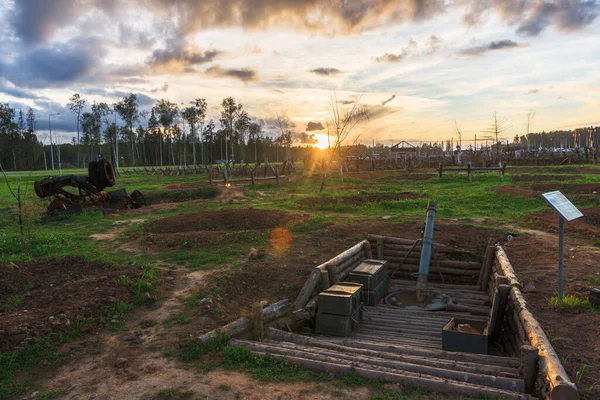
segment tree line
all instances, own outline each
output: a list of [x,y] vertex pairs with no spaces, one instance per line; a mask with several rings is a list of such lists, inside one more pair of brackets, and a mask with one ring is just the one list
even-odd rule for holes
[[149,112],[140,109],[138,96],[134,93],[125,96],[115,103],[95,102],[90,103],[76,92],[65,106],[76,116],[77,136],[69,143],[46,145],[36,136],[36,119],[34,110],[30,108],[25,116],[21,110],[17,111],[8,104],[0,104],[0,161],[7,170],[21,170],[48,169],[52,152],[58,164],[84,167],[90,162],[105,158],[110,159],[115,166],[188,165],[241,162],[257,162],[266,158],[272,161],[280,161],[291,158],[292,144],[310,143],[313,139],[307,134],[294,135],[294,125],[287,117],[278,115],[275,123],[276,137],[266,135],[261,124],[250,117],[244,107],[232,97],[225,98],[221,104],[222,109],[218,129],[213,119],[208,120],[206,116],[208,105],[205,99],[199,97],[183,107],[166,99],[158,100]]

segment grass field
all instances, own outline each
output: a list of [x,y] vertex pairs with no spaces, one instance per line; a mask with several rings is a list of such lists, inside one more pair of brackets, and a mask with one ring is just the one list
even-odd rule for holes
[[[555,258],[554,240],[530,232],[552,233],[552,217],[540,191],[560,188],[585,213],[587,220],[580,225],[567,225],[568,245],[579,249],[568,263],[568,292],[577,299],[564,305],[552,301],[554,286],[544,287],[531,301],[543,322],[570,308],[598,320],[598,313],[582,300],[585,294],[576,288],[599,280],[598,271],[589,267],[598,256],[595,218],[600,202],[600,167],[586,167],[586,173],[567,167],[519,167],[516,175],[509,170],[503,182],[497,174],[476,174],[470,183],[465,174],[445,174],[440,181],[433,171],[373,171],[331,176],[324,191],[320,193],[321,176],[301,174],[284,180],[280,186],[274,183],[214,188],[208,186],[206,175],[168,176],[121,175],[113,189],[141,190],[152,204],[139,210],[106,212],[95,210],[46,222],[39,218],[49,201],[35,197],[32,184],[47,172],[8,173],[8,182],[15,191],[18,178],[22,183],[25,234],[21,236],[17,222],[16,203],[5,184],[0,184],[0,263],[14,274],[32,263],[76,257],[82,265],[91,262],[113,266],[121,274],[116,286],[128,288],[130,295],[106,303],[103,295],[101,314],[56,325],[31,347],[0,347],[0,398],[10,398],[41,387],[46,398],[59,397],[70,388],[59,379],[66,376],[61,364],[78,364],[78,372],[71,377],[85,382],[92,373],[88,357],[113,368],[115,353],[132,361],[151,355],[158,365],[188,377],[194,372],[212,380],[200,389],[167,385],[169,381],[159,374],[154,378],[165,387],[153,393],[154,398],[197,398],[201,390],[217,390],[216,398],[229,398],[252,390],[237,371],[248,371],[263,379],[273,366],[249,359],[232,369],[233,350],[226,350],[224,362],[212,353],[199,362],[180,364],[178,349],[190,334],[205,332],[247,311],[254,292],[257,299],[276,300],[278,294],[293,296],[311,268],[364,237],[369,229],[380,229],[413,238],[429,201],[438,202],[437,222],[453,231],[519,232],[520,247],[509,248],[509,255],[524,261],[515,265],[522,277],[538,282],[553,279],[551,260]],[[338,380],[305,379],[307,371],[291,372],[290,380],[303,382],[288,387],[292,394],[303,390],[327,398],[359,398],[387,399],[404,398],[438,398],[409,388],[404,392],[390,391],[379,383],[353,382],[363,390],[360,397],[353,397],[349,376]],[[586,365],[578,378],[584,396],[594,395],[600,374],[589,346],[576,351],[568,339],[555,344],[575,380],[576,372]],[[5,283],[14,293],[3,298],[0,321],[9,322],[31,301],[28,289],[21,289],[16,279]],[[145,341],[125,348],[120,336],[140,332]],[[246,259],[251,248],[265,249],[266,258],[252,263]],[[235,384],[224,383],[217,373],[222,367],[231,374]],[[277,265],[290,279],[267,279]],[[544,261],[546,270],[528,266],[528,257]],[[550,325],[548,335],[561,338],[565,333]],[[109,376],[114,385],[119,381],[114,372]],[[210,297],[209,307],[202,301]],[[176,379],[180,384],[189,378]]]

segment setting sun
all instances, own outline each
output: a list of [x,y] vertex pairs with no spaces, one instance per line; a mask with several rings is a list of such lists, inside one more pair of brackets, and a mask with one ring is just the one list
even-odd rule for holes
[[325,149],[329,147],[328,135],[324,134],[317,133],[313,135],[316,137],[314,138],[318,141],[314,145],[314,147],[321,149]]

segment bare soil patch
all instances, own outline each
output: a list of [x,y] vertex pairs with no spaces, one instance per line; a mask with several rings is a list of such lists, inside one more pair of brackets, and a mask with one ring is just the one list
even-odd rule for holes
[[[578,168],[567,168],[569,169],[561,168],[543,168],[537,169],[537,171],[542,171],[547,173],[560,174],[600,174],[600,168],[592,168],[580,167]],[[537,173],[535,169],[517,168],[519,167],[511,168],[509,166],[508,171],[512,174],[528,174]]]
[[410,192],[404,192],[400,193],[386,193],[364,194],[352,196],[330,197],[310,197],[299,200],[298,203],[303,206],[310,207],[317,207],[341,205],[358,206],[363,206],[372,203],[379,203],[383,201],[388,201],[414,199],[420,199],[426,197]]
[[119,300],[127,300],[131,298],[130,288],[116,284],[120,276],[125,275],[133,278],[140,274],[139,267],[127,266],[116,267],[94,262],[89,262],[80,257],[68,257],[60,260],[51,259],[25,263],[0,264],[0,302],[3,306],[0,310],[0,350],[3,351],[23,344],[23,342],[32,343],[56,329],[83,321],[85,331],[92,331],[101,324],[105,312]]
[[[545,331],[572,380],[576,380],[577,372],[586,365],[578,385],[582,398],[595,399],[600,398],[600,334],[600,312],[581,308],[570,308],[554,306],[549,301],[557,290],[557,245],[555,240],[550,241],[536,236],[520,235],[504,246],[513,266],[523,285],[533,282],[537,291],[532,293],[525,293],[527,303]],[[566,237],[565,247],[565,293],[586,299],[590,289],[598,285],[600,274],[598,270],[598,261],[600,257],[600,251],[578,246],[579,240]],[[558,225],[554,212],[552,218],[554,228]],[[571,231],[574,221],[567,224],[567,232]]]
[[[581,209],[583,217],[568,223],[565,228],[566,235],[577,236],[580,238],[591,240],[595,240],[600,238],[600,207],[593,207],[595,208]],[[532,222],[547,232],[554,233],[558,233],[558,217],[555,211],[548,210],[542,212],[531,214],[526,218],[527,221]]]
[[530,198],[536,197],[543,193],[556,190],[560,190],[562,193],[571,194],[586,195],[595,194],[600,196],[600,183],[578,184],[545,183],[547,184],[534,184],[530,186],[523,186],[505,185],[496,187],[495,189],[498,193],[507,194],[514,196],[520,196]]
[[555,184],[550,183],[546,184],[536,184],[531,186],[534,191],[540,192],[546,192],[555,190],[559,190],[564,193],[583,194],[600,194],[600,183],[578,184]]
[[288,223],[293,221],[302,220],[305,216],[292,214],[274,210],[259,210],[251,208],[245,209],[233,209],[213,211],[206,211],[190,214],[183,214],[176,216],[164,218],[151,223],[146,227],[147,232],[154,233],[174,233],[204,231],[229,231],[252,230],[264,230],[284,226]]
[[558,181],[571,181],[576,180],[582,177],[578,175],[551,175],[529,174],[524,174],[522,175],[511,175],[512,182],[538,182],[553,181],[551,180]]

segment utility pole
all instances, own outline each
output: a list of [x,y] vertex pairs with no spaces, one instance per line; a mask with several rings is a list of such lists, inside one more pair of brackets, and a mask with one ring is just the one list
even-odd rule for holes
[[49,114],[48,118],[49,120],[49,129],[51,153],[51,169],[54,171],[55,168],[54,163],[53,142],[52,138],[51,121],[51,116],[52,116],[60,115],[60,113],[55,113],[53,114]]
[[115,118],[114,122],[115,128],[115,144],[116,168],[119,168],[119,155],[118,138],[117,119],[117,113],[116,104],[114,104],[114,112]]

